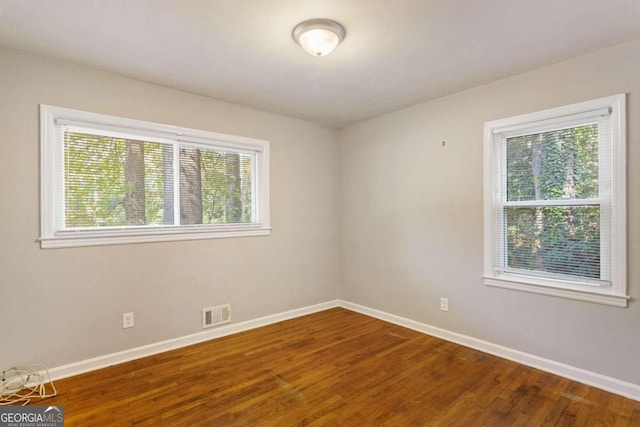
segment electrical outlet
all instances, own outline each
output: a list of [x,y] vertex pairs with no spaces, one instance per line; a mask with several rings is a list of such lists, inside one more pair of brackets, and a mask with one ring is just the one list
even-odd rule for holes
[[448,311],[448,298],[440,298],[440,309],[443,311]]
[[122,316],[122,328],[130,328],[134,326],[134,315],[133,311],[128,313],[124,313]]

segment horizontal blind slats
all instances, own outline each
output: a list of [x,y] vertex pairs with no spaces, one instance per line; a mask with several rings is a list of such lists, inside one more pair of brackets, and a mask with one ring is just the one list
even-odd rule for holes
[[208,132],[200,132],[167,125],[155,125],[146,127],[142,125],[134,126],[113,125],[105,123],[57,118],[54,123],[60,127],[66,127],[75,132],[83,132],[83,133],[127,139],[136,139],[164,143],[171,143],[200,144],[221,149],[233,150],[245,152],[263,152],[261,147],[258,143],[249,148],[247,142],[248,138],[224,135],[224,139],[211,137]]
[[534,121],[510,126],[503,126],[493,132],[502,134],[506,137],[513,137],[527,134],[533,132],[539,132],[564,129],[573,127],[591,122],[600,122],[603,118],[607,118],[611,112],[611,108],[602,108],[589,111],[541,120]]
[[[104,229],[141,226],[150,227],[198,224],[256,224],[258,220],[256,205],[258,182],[256,174],[257,166],[256,152],[251,150],[222,149],[204,144],[183,145],[173,141],[160,143],[153,137],[145,139],[128,133],[66,126],[59,126],[56,133],[61,149],[54,168],[63,174],[56,182],[58,198],[55,219],[58,230]],[[189,173],[188,156],[184,153],[198,153],[198,166]],[[174,162],[174,153],[180,153],[178,163]],[[199,189],[188,194],[188,188]]]
[[[495,171],[497,210],[494,240],[499,243],[495,246],[496,271],[508,273],[570,281],[572,277],[599,286],[609,286],[610,257],[608,245],[603,242],[609,238],[602,235],[603,226],[611,222],[608,198],[610,190],[610,127],[607,120],[591,121],[594,112],[571,116],[572,127],[554,126],[552,121],[531,123],[521,126],[502,128],[494,136],[496,166]],[[534,129],[539,125],[547,126],[549,130],[527,133],[522,131]],[[607,109],[596,112],[596,116],[610,113]]]

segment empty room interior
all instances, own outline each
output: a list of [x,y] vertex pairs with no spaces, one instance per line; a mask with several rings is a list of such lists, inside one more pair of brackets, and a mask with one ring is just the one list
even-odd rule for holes
[[387,425],[523,425],[640,425],[640,1],[384,0],[198,0],[172,1],[0,0],[0,371],[0,407],[56,407],[68,425]]

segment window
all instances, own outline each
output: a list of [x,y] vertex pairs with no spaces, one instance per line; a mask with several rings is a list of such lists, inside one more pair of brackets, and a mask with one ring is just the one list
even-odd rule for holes
[[41,247],[46,248],[262,235],[269,235],[269,143],[265,141],[151,123],[42,105],[41,110]]
[[626,294],[626,224],[625,95],[618,95],[582,103],[485,123],[485,262],[484,284],[488,285],[625,307],[629,298]]

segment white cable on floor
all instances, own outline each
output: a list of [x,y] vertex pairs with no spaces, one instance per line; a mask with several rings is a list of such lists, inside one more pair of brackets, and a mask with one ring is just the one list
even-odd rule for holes
[[[13,367],[4,371],[0,374],[0,406],[17,405],[25,405],[29,403],[32,398],[45,398],[55,396],[57,391],[50,377],[49,372],[47,367],[43,365],[30,365],[28,366],[19,366]],[[47,383],[49,386],[47,391]]]

